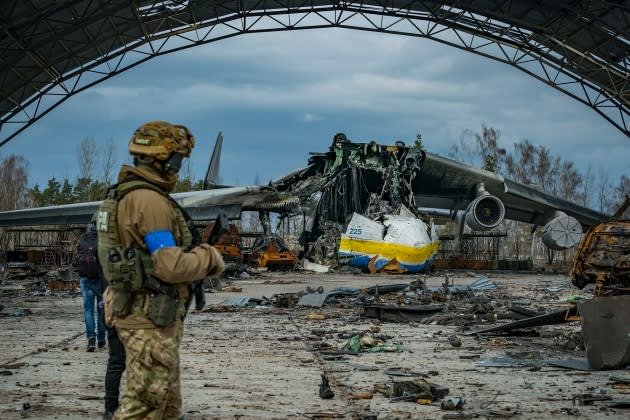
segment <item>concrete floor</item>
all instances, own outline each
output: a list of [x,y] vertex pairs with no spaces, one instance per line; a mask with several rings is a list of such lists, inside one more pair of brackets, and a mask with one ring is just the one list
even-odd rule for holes
[[[432,276],[400,275],[269,273],[243,280],[233,280],[232,285],[242,287],[242,292],[208,293],[206,309],[188,315],[181,351],[183,414],[185,419],[276,419],[295,418],[388,419],[504,417],[511,415],[524,419],[565,418],[630,418],[630,410],[611,408],[604,402],[581,406],[573,403],[573,396],[585,393],[610,396],[615,399],[629,398],[609,384],[610,375],[630,377],[629,370],[588,372],[550,367],[481,367],[476,363],[511,352],[539,352],[543,358],[581,358],[584,351],[566,347],[566,338],[581,330],[578,322],[536,328],[539,336],[504,336],[481,338],[461,334],[463,322],[472,323],[468,300],[447,302],[448,312],[455,320],[453,325],[425,325],[418,322],[387,322],[361,317],[362,308],[347,301],[325,304],[322,308],[226,307],[218,305],[226,299],[241,296],[259,298],[276,294],[305,291],[307,286],[329,290],[338,287],[366,287],[410,282],[423,278],[429,287],[440,285],[444,279],[444,272]],[[77,294],[36,295],[18,292],[19,282],[4,281],[0,303],[5,306],[0,321],[0,419],[37,418],[96,418],[103,413],[103,380],[107,358],[107,351],[86,352],[81,297]],[[555,310],[564,306],[562,297],[583,292],[570,288],[551,293],[542,289],[566,279],[564,275],[546,275],[491,272],[490,277],[498,286],[496,291],[486,293],[498,315],[504,313],[512,300],[521,300],[531,309],[541,308]],[[372,399],[353,399],[353,395],[373,392],[374,385],[423,377],[450,390],[448,396],[465,398],[463,412],[441,410],[439,400],[425,406],[412,401],[393,402],[381,393],[374,392]],[[403,352],[364,353],[334,358],[319,350],[324,347],[341,348],[351,334],[365,331],[375,325],[380,327],[380,335],[389,337],[389,342],[404,344]],[[335,395],[333,399],[321,399],[318,394],[322,372],[328,376]],[[449,275],[456,284],[468,284],[484,273],[462,273]],[[446,338],[455,333],[462,341],[462,347],[452,347]],[[390,376],[385,372],[394,368],[409,373],[409,377]],[[314,313],[324,314],[325,319],[308,319]],[[22,311],[25,316],[12,316],[16,310]],[[473,328],[490,325],[485,321]],[[451,417],[462,412],[465,417]]]

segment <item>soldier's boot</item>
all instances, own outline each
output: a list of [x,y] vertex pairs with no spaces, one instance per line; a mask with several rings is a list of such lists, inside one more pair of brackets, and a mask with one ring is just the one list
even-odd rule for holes
[[94,352],[96,347],[96,339],[93,337],[88,339],[88,345],[86,351],[89,352]]

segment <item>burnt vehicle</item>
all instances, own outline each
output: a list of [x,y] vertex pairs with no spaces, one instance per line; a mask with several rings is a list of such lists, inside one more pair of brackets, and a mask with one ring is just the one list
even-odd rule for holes
[[571,271],[572,280],[573,284],[581,289],[590,284],[596,284],[596,295],[600,296],[611,293],[630,294],[630,219],[622,217],[630,205],[630,197],[626,197],[625,201],[610,219],[589,229],[580,243]]
[[580,243],[571,271],[573,285],[581,288],[594,283],[593,298],[579,301],[577,307],[580,316],[587,360],[592,369],[612,369],[623,368],[630,363],[630,220],[624,214],[630,206],[630,196],[625,201],[610,219],[589,229]]

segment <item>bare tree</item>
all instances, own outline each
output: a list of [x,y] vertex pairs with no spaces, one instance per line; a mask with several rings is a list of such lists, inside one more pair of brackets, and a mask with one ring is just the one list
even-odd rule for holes
[[465,129],[462,133],[459,140],[457,144],[452,145],[448,155],[452,158],[465,163],[469,165],[475,165],[477,158],[475,151],[474,136],[475,133],[470,129]]
[[79,178],[89,180],[94,180],[95,170],[96,163],[98,159],[98,150],[96,142],[93,137],[85,137],[80,143],[77,148],[77,154],[79,169]]
[[534,160],[533,164],[534,168],[533,178],[532,179],[534,186],[538,189],[548,193],[555,194],[557,190],[555,183],[549,181],[549,179],[556,179],[558,175],[558,170],[560,158],[557,156],[552,156],[551,151],[547,148],[543,146],[534,149]]
[[[27,171],[28,163],[24,157],[12,154],[0,160],[0,183],[2,190],[0,194],[0,211],[13,210],[22,208],[26,205],[28,193],[27,188],[28,176]],[[5,251],[9,249],[9,244],[14,236],[7,233],[5,228],[0,228],[0,258],[6,257]]]
[[552,155],[551,151],[544,146],[534,146],[527,139],[514,144],[514,152],[506,154],[504,158],[505,175],[509,178],[547,193],[578,202],[585,202],[584,193],[586,187],[591,193],[593,180],[592,171],[588,177],[589,185],[584,185],[584,177],[571,161],[563,161],[558,155]]
[[464,130],[460,138],[459,143],[452,146],[449,156],[473,166],[477,166],[493,172],[502,173],[506,150],[498,146],[501,135],[500,131],[482,124],[482,129],[481,133],[476,133],[469,129]]
[[514,144],[514,154],[510,153],[506,159],[506,165],[507,175],[514,180],[527,185],[533,184],[533,175],[535,172],[535,157],[536,153],[535,148],[528,140],[525,140]]
[[611,208],[610,197],[610,193],[612,186],[608,173],[600,166],[598,173],[597,194],[597,203],[599,207],[598,210],[603,213],[609,212]]
[[0,210],[13,210],[21,208],[26,204],[27,194],[28,170],[27,171],[28,164],[27,160],[22,156],[11,154],[2,160],[0,167],[0,185],[2,185],[3,192],[0,196]]
[[183,164],[179,172],[178,179],[176,184],[172,192],[181,192],[190,191],[194,190],[195,186],[195,182],[193,178],[192,164],[189,158]]
[[190,180],[191,184],[194,183],[194,176],[192,168],[192,164],[190,159],[186,159],[179,172],[179,178],[182,179]]
[[102,162],[103,178],[103,182],[105,186],[109,186],[112,182],[112,174],[114,167],[115,163],[115,159],[116,145],[113,138],[109,137],[103,145],[102,152],[103,157]]
[[576,193],[579,191],[583,181],[583,177],[574,166],[573,162],[564,161],[561,167],[561,171],[559,180],[560,182],[560,187],[559,196],[564,199],[568,200],[579,201],[579,197],[576,197]]
[[[616,211],[625,201],[626,197],[630,196],[630,178],[624,174],[621,177],[619,184],[615,190],[615,201],[613,205],[613,209],[611,213]],[[622,217],[625,218],[630,218],[630,209],[628,209]]]
[[585,174],[583,176],[582,191],[580,195],[582,205],[586,207],[592,207],[591,204],[595,202],[594,198],[595,188],[595,176],[593,168],[590,162],[586,170]]

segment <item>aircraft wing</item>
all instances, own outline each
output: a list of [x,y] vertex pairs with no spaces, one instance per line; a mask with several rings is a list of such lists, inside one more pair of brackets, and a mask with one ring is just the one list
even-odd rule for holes
[[[238,219],[242,211],[255,211],[262,210],[280,212],[288,212],[298,210],[300,206],[298,198],[286,192],[280,192],[269,186],[256,186],[228,187],[219,184],[219,169],[223,138],[219,131],[203,183],[204,190],[170,194],[172,198],[176,200],[187,212],[193,220],[206,221],[215,219],[220,212],[224,214],[230,219]],[[89,202],[0,212],[0,226],[28,226],[51,225],[86,224],[90,222],[93,215],[101,205],[102,201]]]
[[[265,186],[243,186],[209,190],[175,193],[171,195],[190,215],[195,220],[213,220],[219,212],[223,212],[231,219],[236,219],[240,217],[240,212],[250,210],[289,211],[299,206],[299,200],[289,194],[277,192],[272,188]],[[95,211],[99,208],[101,201],[91,202],[0,212],[0,226],[56,225],[75,224],[85,224],[89,223]]]
[[505,211],[504,218],[538,225],[545,225],[556,216],[556,212],[560,211],[576,219],[585,228],[593,226],[609,218],[609,216],[578,205],[505,178],[498,174],[469,166],[459,162],[427,152],[419,174],[414,181],[413,189],[417,205],[421,207],[449,209],[453,211],[466,210],[474,200],[485,192],[499,199],[503,204]]

